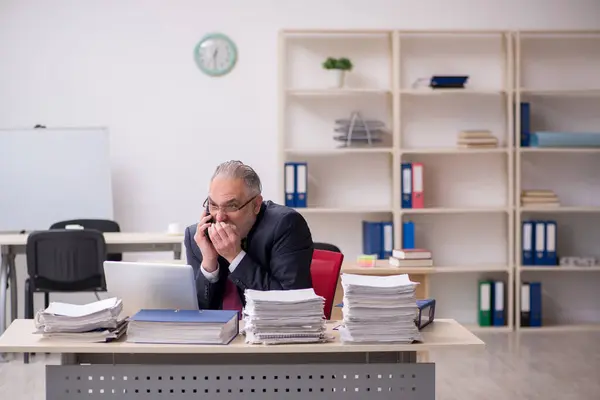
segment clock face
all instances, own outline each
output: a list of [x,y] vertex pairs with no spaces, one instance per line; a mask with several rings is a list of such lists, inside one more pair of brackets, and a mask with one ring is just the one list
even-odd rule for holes
[[194,56],[197,66],[205,73],[211,76],[221,76],[226,74],[232,70],[237,60],[237,50],[233,41],[223,34],[210,34],[202,38],[195,48],[194,52]]

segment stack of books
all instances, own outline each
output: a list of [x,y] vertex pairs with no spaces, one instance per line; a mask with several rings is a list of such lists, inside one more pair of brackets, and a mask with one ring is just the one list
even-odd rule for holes
[[429,250],[421,249],[394,249],[391,256],[389,260],[390,265],[397,267],[429,267],[433,265],[432,256],[431,252]]
[[521,194],[521,202],[522,206],[527,207],[527,206],[534,207],[558,207],[560,204],[559,199],[555,193],[551,190],[523,190]]
[[492,135],[490,131],[484,130],[467,130],[459,133],[457,144],[459,148],[494,148],[498,147],[498,139]]
[[123,308],[122,300],[115,298],[110,298],[91,303],[80,305],[57,302],[52,302],[45,310],[36,312],[34,322],[37,334],[41,334],[43,338],[50,338],[65,341],[88,342],[104,342],[118,339],[125,331],[127,323],[124,319],[119,320],[119,315]]
[[251,289],[245,289],[246,305],[244,309],[244,315],[246,343],[253,344],[313,343],[326,341],[326,328],[324,316],[324,298],[317,295],[311,287],[310,289],[259,291]]
[[342,274],[341,278],[344,292],[342,312],[343,312],[343,325],[339,329],[342,342],[386,342],[409,343],[416,341],[421,341],[421,336],[415,321],[418,314],[418,309],[416,301],[416,288],[418,283],[412,282],[407,274],[387,276],[377,276],[346,274]]
[[227,344],[233,340],[239,332],[239,315],[237,311],[229,310],[180,310],[158,309],[142,309],[130,318],[127,330],[127,342],[138,343],[198,344]]

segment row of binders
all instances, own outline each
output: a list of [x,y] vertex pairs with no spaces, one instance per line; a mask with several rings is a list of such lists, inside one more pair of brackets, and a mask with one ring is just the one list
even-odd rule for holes
[[286,162],[284,166],[284,177],[285,199],[285,204],[287,207],[298,208],[303,208],[307,207],[307,195],[308,181],[307,162]]
[[542,326],[542,297],[541,282],[522,282],[521,286],[520,309],[520,326],[529,327],[537,327]]
[[424,208],[424,168],[422,163],[401,163],[401,208]]
[[[480,326],[505,326],[507,321],[506,306],[506,285],[504,281],[486,280],[481,280],[479,284],[478,302],[479,304],[478,321]],[[526,327],[542,326],[542,294],[540,282],[522,282],[521,286],[520,301],[520,325]]]
[[506,322],[505,291],[505,282],[501,281],[483,280],[479,282],[478,305],[479,303],[478,321],[480,326],[504,326]]
[[[378,259],[386,259],[392,256],[394,241],[393,221],[362,221],[362,222],[362,237],[363,239],[362,254],[369,255],[376,255]],[[415,223],[412,221],[405,221],[402,225],[402,249],[407,250],[416,249],[415,238]]]
[[550,220],[526,220],[522,222],[522,265],[529,266],[537,265],[542,266],[553,266],[558,265],[558,259],[556,250],[557,242],[557,225],[556,221]]

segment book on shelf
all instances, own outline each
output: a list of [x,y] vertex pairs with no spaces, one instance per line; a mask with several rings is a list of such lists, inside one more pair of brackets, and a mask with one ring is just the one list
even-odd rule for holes
[[457,146],[460,148],[475,149],[490,148],[494,148],[498,147],[498,139],[488,130],[464,130],[459,133],[457,140]]
[[392,255],[389,259],[390,265],[397,267],[428,267],[433,266],[433,262],[431,252],[425,249],[393,249]]
[[401,163],[401,208],[424,208],[424,168],[423,163],[417,162],[411,163]]
[[560,206],[560,202],[558,196],[551,190],[523,190],[521,193],[521,203],[523,207],[556,207]]

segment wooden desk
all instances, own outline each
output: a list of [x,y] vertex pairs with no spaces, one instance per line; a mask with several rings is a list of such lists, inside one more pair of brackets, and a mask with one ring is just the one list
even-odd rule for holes
[[328,323],[328,331],[334,338],[333,342],[314,344],[273,345],[248,345],[240,334],[230,345],[132,344],[122,340],[111,343],[70,343],[47,339],[35,334],[33,320],[18,320],[13,322],[0,339],[0,352],[15,353],[27,352],[58,353],[62,354],[62,365],[46,366],[46,392],[48,400],[62,400],[77,399],[91,394],[99,398],[112,398],[116,395],[122,400],[159,397],[162,393],[172,399],[196,398],[243,399],[304,399],[308,397],[320,399],[406,399],[433,400],[435,396],[435,365],[431,363],[416,363],[416,352],[445,348],[484,349],[484,343],[465,328],[453,320],[437,320],[422,331],[424,343],[414,344],[345,344],[340,341],[338,333],[333,328],[339,324],[333,320]]
[[[28,234],[0,234],[0,251],[1,255],[0,274],[0,335],[4,332],[6,317],[7,282],[10,278],[11,310],[11,321],[17,319],[17,306],[18,302],[17,287],[17,274],[15,264],[15,255],[25,253]],[[154,252],[173,251],[176,259],[180,258],[182,249],[183,234],[177,235],[162,233],[135,233],[122,232],[118,233],[104,233],[108,253],[141,252]]]
[[[429,294],[428,285],[428,277],[434,270],[430,267],[401,268],[390,266],[388,260],[378,260],[375,267],[361,267],[355,262],[344,262],[341,269],[340,274],[344,273],[362,275],[368,275],[383,276],[403,274],[409,274],[410,279],[414,282],[419,282],[416,292],[416,297],[419,299],[427,298]],[[340,307],[335,307],[336,304],[341,304],[343,297],[343,290],[340,277],[337,285],[331,319],[334,320],[343,320],[342,312]]]

